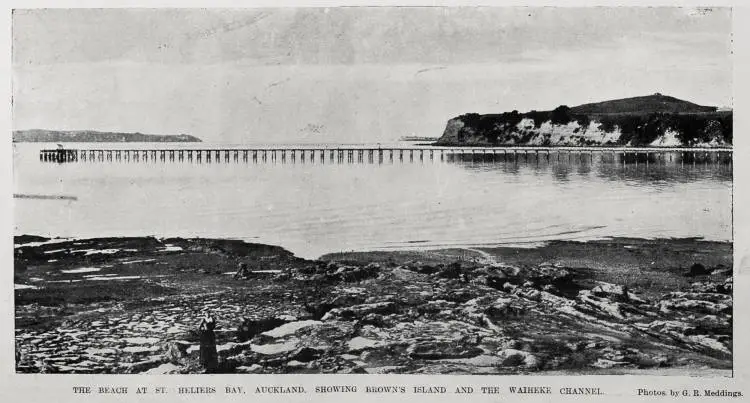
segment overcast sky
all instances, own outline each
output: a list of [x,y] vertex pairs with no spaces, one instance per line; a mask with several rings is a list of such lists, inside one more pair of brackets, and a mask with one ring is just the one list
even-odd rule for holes
[[127,131],[160,134],[190,133],[210,142],[386,142],[405,135],[440,136],[448,118],[467,112],[491,113],[509,110],[551,109],[555,107],[659,92],[704,105],[731,106],[731,10],[725,9],[700,10],[684,8],[351,8],[316,8],[191,10],[124,9],[16,10],[13,17],[14,128],[83,129]]

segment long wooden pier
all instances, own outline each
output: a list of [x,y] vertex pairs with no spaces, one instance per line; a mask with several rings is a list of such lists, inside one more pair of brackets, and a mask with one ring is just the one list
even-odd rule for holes
[[613,161],[653,161],[724,162],[732,162],[733,148],[638,147],[416,147],[408,148],[378,147],[341,147],[331,148],[311,147],[284,148],[177,149],[44,149],[40,151],[40,161],[58,163],[87,162],[146,162],[215,163],[259,163],[274,162],[289,163],[304,162],[358,163],[409,162],[431,160],[463,160],[502,161],[534,158],[538,161],[543,160],[563,159],[594,160],[594,156],[611,156]]

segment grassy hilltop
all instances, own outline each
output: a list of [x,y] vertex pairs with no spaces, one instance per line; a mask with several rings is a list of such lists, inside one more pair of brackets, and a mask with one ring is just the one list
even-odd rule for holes
[[499,114],[484,114],[468,113],[449,120],[445,130],[437,145],[498,145],[583,146],[611,145],[622,146],[692,146],[700,147],[725,146],[732,144],[732,111],[720,111],[717,107],[700,105],[657,93],[652,95],[613,100],[570,107],[563,105],[550,111],[506,112]]

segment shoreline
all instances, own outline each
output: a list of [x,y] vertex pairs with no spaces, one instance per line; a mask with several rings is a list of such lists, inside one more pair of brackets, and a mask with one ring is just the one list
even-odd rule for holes
[[[220,371],[230,373],[418,373],[453,374],[640,373],[691,374],[703,367],[712,373],[723,374],[732,368],[732,243],[695,239],[655,239],[615,238],[597,241],[551,241],[537,248],[489,247],[331,253],[314,260],[301,259],[281,247],[231,240],[138,237],[63,240],[29,236],[14,237],[17,372],[104,373],[198,373],[196,327],[201,310],[210,309],[217,318]],[[234,279],[239,262],[251,268],[246,278]]]
[[419,253],[428,253],[432,251],[459,250],[497,250],[511,249],[525,250],[545,248],[562,243],[580,244],[624,241],[643,242],[705,242],[718,244],[733,245],[733,239],[716,239],[697,236],[672,237],[608,236],[585,236],[557,239],[540,239],[508,241],[492,243],[488,242],[463,244],[459,243],[441,243],[435,244],[425,240],[409,241],[404,241],[383,246],[358,249],[332,251],[309,255],[299,254],[283,245],[278,245],[264,242],[256,237],[201,237],[142,235],[125,236],[69,237],[32,234],[14,235],[14,250],[21,247],[38,246],[48,244],[72,242],[86,242],[98,240],[112,240],[116,239],[131,240],[153,239],[158,240],[178,239],[183,240],[202,240],[222,242],[240,242],[252,245],[265,245],[283,249],[299,259],[314,261],[339,255],[366,254],[394,254],[414,252]]

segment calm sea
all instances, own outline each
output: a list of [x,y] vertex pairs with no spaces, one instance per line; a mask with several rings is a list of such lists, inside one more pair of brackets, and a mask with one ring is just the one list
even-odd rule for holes
[[[65,164],[41,163],[38,157],[39,148],[54,148],[54,144],[21,143],[14,146],[14,194],[74,196],[77,200],[14,199],[15,233],[65,237],[135,236],[147,235],[235,238],[283,246],[301,257],[316,257],[331,251],[499,245],[534,245],[550,239],[597,239],[614,236],[635,237],[701,237],[711,240],[731,240],[732,164],[668,162],[627,164],[600,159],[522,160],[504,162],[454,161],[425,161],[364,164],[310,163],[241,163],[200,164],[147,162],[82,162]],[[164,145],[130,143],[126,145],[86,144],[77,148],[139,148],[168,147]],[[224,147],[201,144],[201,148]],[[186,149],[196,145],[179,144]]]

